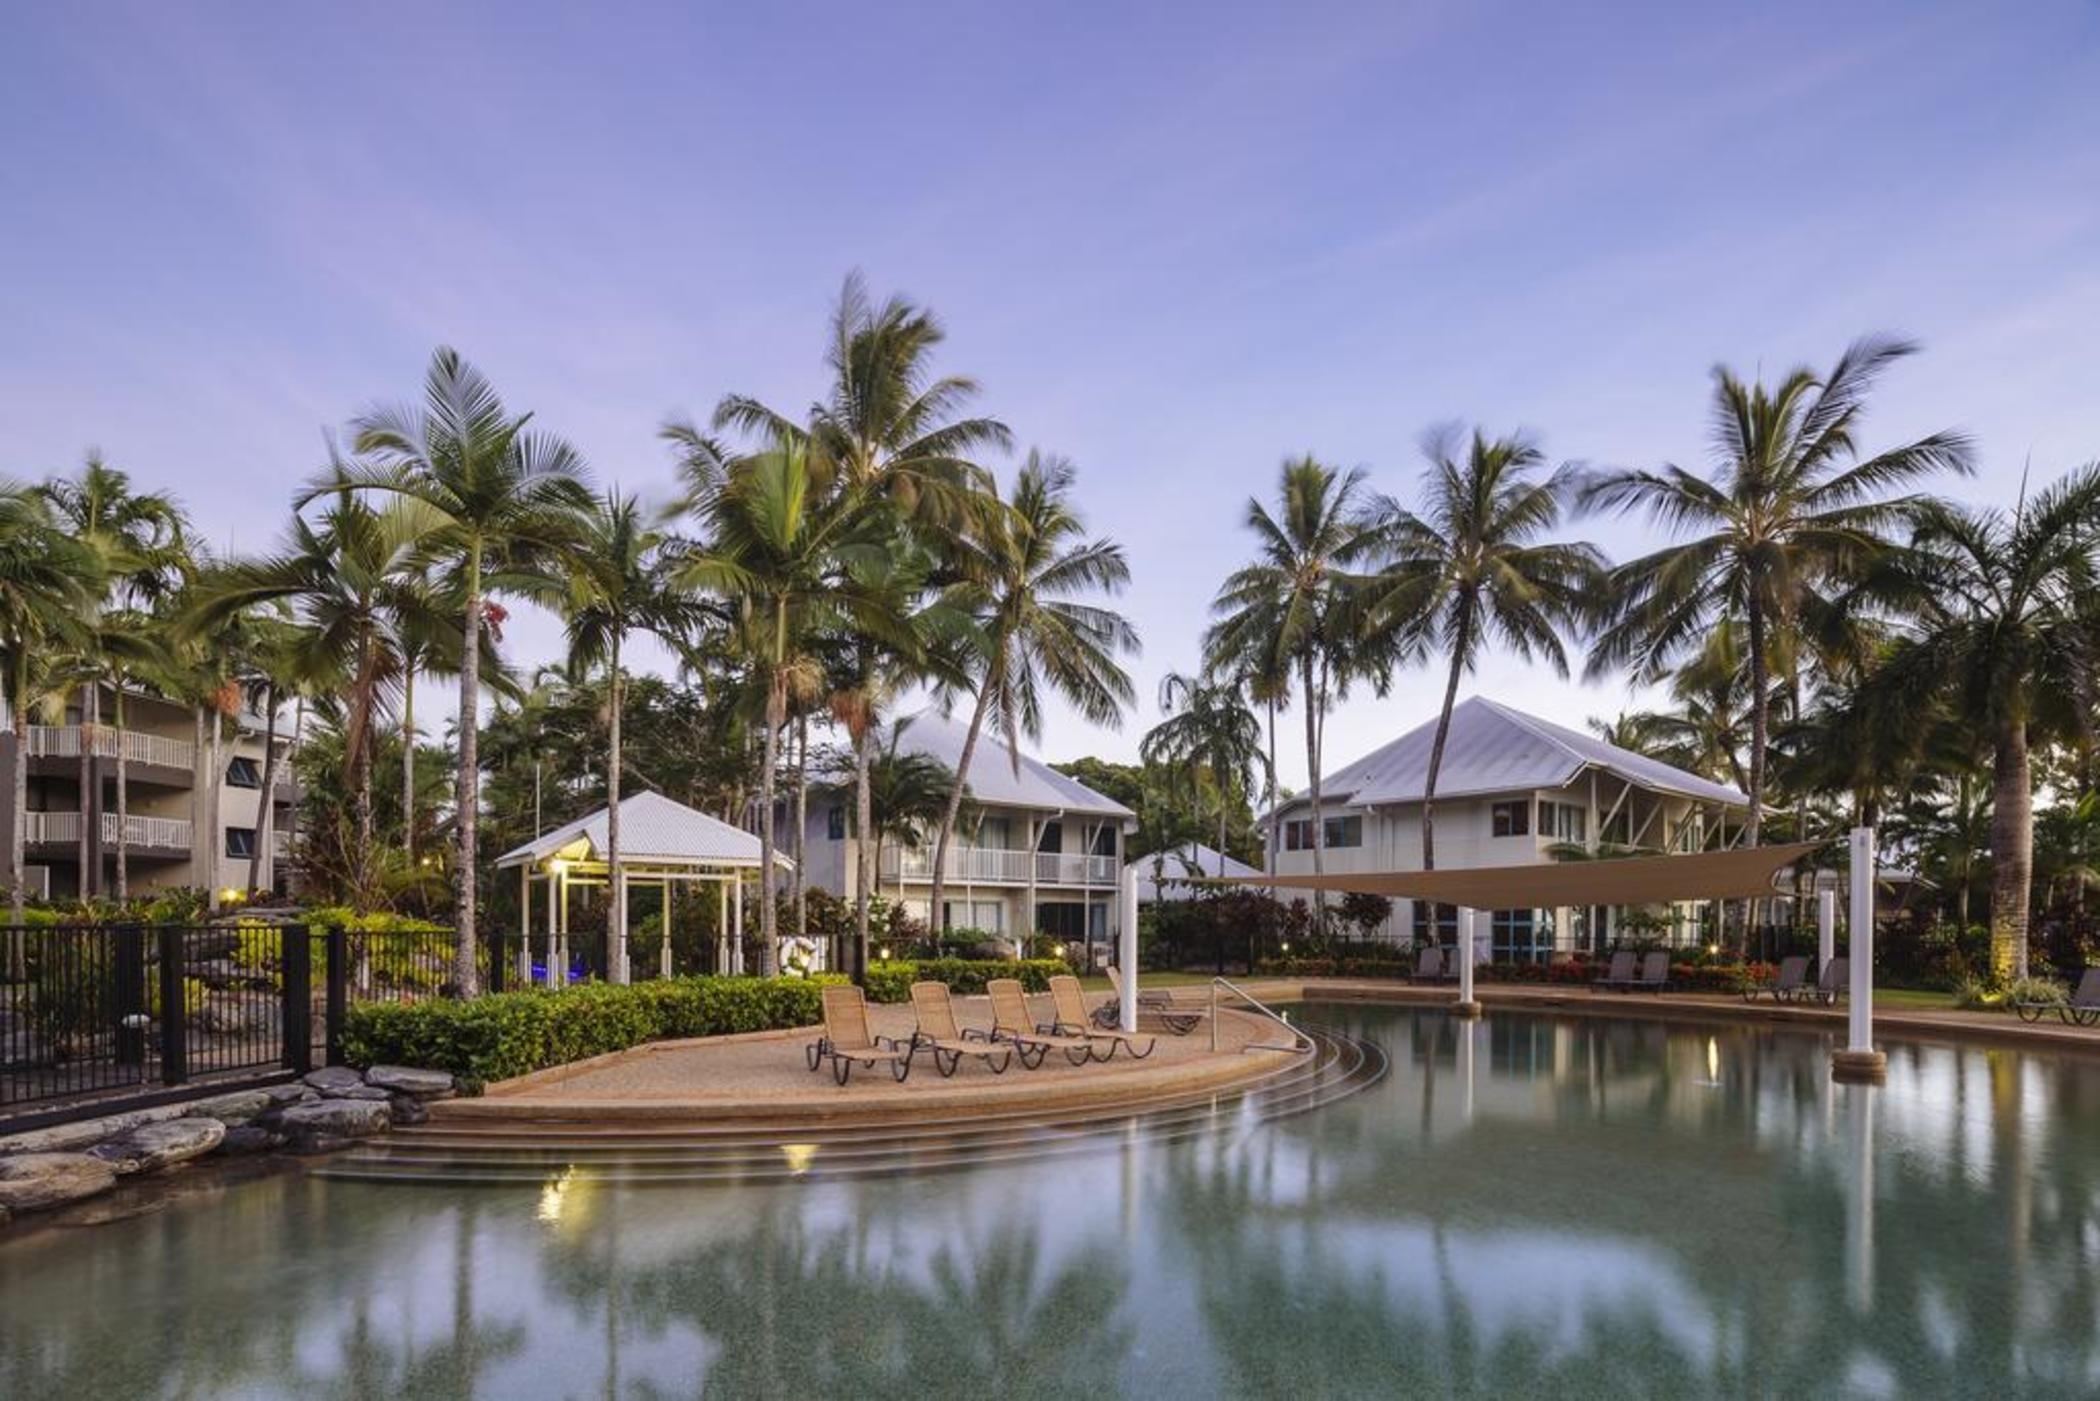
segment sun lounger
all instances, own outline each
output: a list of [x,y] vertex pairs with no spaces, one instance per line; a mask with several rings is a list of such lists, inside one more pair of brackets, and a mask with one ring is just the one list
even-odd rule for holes
[[1047,1024],[1038,1024],[1037,1031],[1069,1036],[1081,1036],[1095,1043],[1108,1045],[1108,1055],[1102,1059],[1111,1059],[1119,1047],[1127,1050],[1133,1059],[1145,1059],[1156,1047],[1156,1038],[1144,1038],[1144,1050],[1139,1050],[1139,1038],[1117,1030],[1094,1025],[1086,1007],[1083,990],[1078,979],[1069,975],[1056,975],[1049,978],[1049,990],[1053,1000],[1055,1020]]
[[825,1034],[805,1049],[809,1069],[814,1073],[827,1059],[832,1065],[835,1082],[845,1086],[854,1065],[873,1066],[888,1063],[897,1082],[905,1081],[910,1071],[915,1048],[910,1042],[872,1034],[863,990],[851,985],[825,985],[821,990]]
[[1850,962],[1848,956],[1839,955],[1824,965],[1813,990],[1805,989],[1796,1000],[1811,1000],[1830,1005],[1849,994]]
[[1414,970],[1408,974],[1408,981],[1412,983],[1437,982],[1442,980],[1444,964],[1443,950],[1430,945],[1419,952]]
[[1761,996],[1769,995],[1775,1002],[1791,1001],[1801,997],[1809,988],[1808,980],[1809,956],[1796,955],[1783,958],[1772,982],[1745,985],[1741,993],[1746,1002],[1754,1002]]
[[911,1045],[930,1052],[936,1069],[945,1079],[954,1074],[965,1055],[979,1059],[995,1074],[1001,1074],[1009,1067],[1015,1051],[1010,1045],[993,1041],[987,1031],[960,1028],[954,1009],[950,990],[943,982],[919,981],[912,984],[910,992],[917,1023]]
[[1634,983],[1637,970],[1637,955],[1630,951],[1619,951],[1612,954],[1605,973],[1592,980],[1590,987],[1593,993],[1600,989],[1625,990],[1630,989]]
[[[1176,1003],[1171,994],[1163,990],[1148,991],[1140,989],[1137,996],[1137,1007],[1140,1015],[1150,1014],[1169,1031],[1178,1036],[1188,1034],[1210,1014],[1207,1008]],[[1111,1007],[1119,1007],[1123,988],[1121,971],[1113,964],[1106,970],[1116,997]],[[1120,1013],[1104,1008],[1095,1014],[1096,1025],[1113,1025]]]
[[1062,1050],[1071,1064],[1080,1065],[1096,1058],[1096,1044],[1086,1038],[1039,1031],[1028,1009],[1023,988],[1016,979],[989,979],[985,988],[991,1000],[994,1024],[991,1033],[992,1040],[1012,1045],[1024,1068],[1038,1068],[1052,1049]]
[[1446,983],[1460,983],[1463,977],[1463,959],[1471,953],[1470,949],[1455,945],[1441,949],[1442,959],[1442,969],[1436,981]]
[[1643,956],[1639,974],[1630,987],[1629,991],[1647,991],[1659,993],[1667,987],[1669,980],[1670,956],[1666,951],[1652,951]]
[[2079,984],[2068,1001],[2015,1001],[2011,1005],[2022,1021],[2033,1022],[2052,1012],[2067,1025],[2090,1026],[2100,1022],[2100,968],[2089,968],[2082,974]]

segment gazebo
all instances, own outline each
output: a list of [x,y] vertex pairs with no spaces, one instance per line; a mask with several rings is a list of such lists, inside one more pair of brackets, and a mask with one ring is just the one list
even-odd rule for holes
[[[744,885],[762,866],[759,837],[662,795],[644,790],[620,802],[621,889],[611,891],[606,961],[608,978],[616,983],[630,980],[626,919],[628,891],[637,885],[658,887],[663,894],[666,936],[663,942],[661,975],[670,976],[669,916],[674,885],[714,885],[718,900],[719,966],[741,974]],[[519,871],[522,917],[521,982],[530,982],[535,882],[543,888],[547,982],[559,986],[568,962],[569,892],[576,886],[610,886],[608,809],[601,809],[505,853],[497,861],[498,869]],[[792,860],[775,851],[775,870],[792,869]]]

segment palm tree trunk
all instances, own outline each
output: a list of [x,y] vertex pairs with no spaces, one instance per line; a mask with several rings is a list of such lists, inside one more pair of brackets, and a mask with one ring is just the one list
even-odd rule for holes
[[28,660],[26,650],[19,650],[14,667],[12,706],[15,748],[15,760],[12,766],[10,799],[12,816],[9,855],[11,929],[7,945],[6,972],[10,981],[19,982],[26,976],[26,952],[22,928],[25,918],[26,896],[26,873],[27,775],[31,710],[28,699]]
[[796,791],[794,845],[795,866],[791,877],[795,934],[797,938],[807,938],[807,909],[805,876],[808,790],[808,716],[804,714],[797,717]]
[[[1321,809],[1322,791],[1320,768],[1320,740],[1318,723],[1319,697],[1314,680],[1312,656],[1308,652],[1301,660],[1301,678],[1304,692],[1306,740],[1309,774],[1309,789],[1314,872],[1316,877],[1324,876],[1324,816]],[[1324,891],[1315,890],[1313,904],[1316,932],[1323,940],[1326,932]]]
[[871,931],[870,927],[872,895],[879,879],[880,840],[873,823],[871,777],[875,727],[872,717],[864,717],[864,722],[853,738],[855,754],[855,840],[858,846],[856,917],[855,978],[864,983],[869,962]]
[[413,867],[415,841],[415,816],[414,783],[416,732],[414,716],[414,693],[415,667],[412,658],[404,658],[403,691],[402,815],[404,852]]
[[992,678],[1003,670],[1004,644],[1002,639],[993,658],[988,662],[976,696],[971,720],[959,758],[955,778],[936,837],[931,882],[931,901],[929,911],[929,930],[937,939],[942,931],[942,908],[945,884],[945,860],[984,720]]
[[613,982],[628,982],[627,908],[620,840],[620,807],[623,764],[622,745],[623,679],[620,664],[620,640],[616,630],[610,642],[610,664],[607,779],[607,849],[609,890],[607,948],[608,974]]
[[116,897],[121,905],[129,900],[128,861],[128,763],[125,751],[126,716],[122,673],[116,677],[113,695],[115,746],[116,803],[119,821],[115,855]]
[[478,714],[481,629],[483,621],[480,547],[477,542],[469,551],[460,674],[456,819],[458,889],[456,915],[454,980],[460,997],[471,998],[479,992],[476,950],[476,880],[478,797]]
[[92,897],[99,882],[99,825],[96,819],[97,797],[95,793],[94,738],[98,690],[92,682],[81,687],[80,720],[77,730],[79,746],[77,787],[79,792],[79,817],[78,848],[79,894],[84,901]]
[[[1266,869],[1272,876],[1276,873],[1278,848],[1279,823],[1276,757],[1276,698],[1271,694],[1267,701],[1267,750],[1268,754],[1267,803],[1269,814],[1266,837]],[[1271,885],[1270,898],[1275,899],[1277,888]]]
[[1991,930],[1992,972],[2001,978],[2024,978],[2028,971],[2028,933],[2033,834],[2031,777],[2026,726],[2021,720],[2008,720],[2002,725],[1995,748],[1993,771]]
[[1426,772],[1421,817],[1423,871],[1434,870],[1434,799],[1456,694],[1462,674],[1464,657],[1469,649],[1470,617],[1461,619],[1458,633],[1454,640],[1446,688]]
[[777,975],[777,892],[774,880],[777,774],[781,736],[785,721],[787,605],[784,598],[776,600],[771,673],[766,707],[764,749],[761,768],[760,823],[761,847],[760,893],[760,966],[763,976],[772,977]]
[[223,805],[224,759],[222,749],[223,718],[215,704],[207,713],[208,752],[205,797],[206,818],[203,845],[210,888],[210,908],[217,910],[219,903],[219,854],[223,848]]
[[265,853],[274,836],[274,786],[277,761],[276,749],[277,687],[273,680],[265,691],[265,753],[261,778],[262,795],[258,817],[255,842],[251,857],[247,884],[251,890],[262,889],[261,872]]
[[1747,844],[1754,847],[1761,844],[1762,801],[1764,786],[1769,724],[1768,679],[1765,654],[1765,620],[1754,590],[1747,606],[1749,659],[1751,677],[1752,735],[1749,799],[1750,803],[1746,831]]
[[369,713],[364,724],[359,727],[360,742],[352,758],[356,798],[355,907],[361,914],[370,910],[374,886],[374,845],[373,746]]

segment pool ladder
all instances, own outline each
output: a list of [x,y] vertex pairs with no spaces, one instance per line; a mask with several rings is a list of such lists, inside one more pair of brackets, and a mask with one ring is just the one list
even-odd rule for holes
[[1258,1043],[1242,1048],[1248,1050],[1284,1050],[1305,1053],[1317,1048],[1313,1038],[1243,988],[1220,975],[1212,979],[1210,986],[1210,1014],[1208,1018],[1210,1029],[1211,1051],[1219,1051],[1218,1029],[1219,993],[1222,989],[1237,997],[1249,1007],[1284,1029],[1292,1039],[1291,1044],[1282,1046],[1265,1043]]

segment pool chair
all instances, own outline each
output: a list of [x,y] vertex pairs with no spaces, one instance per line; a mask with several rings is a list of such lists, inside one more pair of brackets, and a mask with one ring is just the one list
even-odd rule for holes
[[1833,958],[1824,965],[1814,988],[1804,988],[1795,1000],[1811,1000],[1831,1006],[1849,993],[1850,965],[1849,957],[1841,955]]
[[1098,1045],[1105,1044],[1109,1053],[1102,1059],[1111,1059],[1118,1048],[1126,1049],[1133,1059],[1145,1059],[1156,1047],[1156,1037],[1143,1037],[1144,1049],[1139,1049],[1140,1038],[1112,1029],[1095,1025],[1089,1015],[1081,985],[1077,978],[1069,975],[1056,975],[1049,978],[1049,991],[1052,997],[1055,1020],[1047,1024],[1038,1024],[1037,1031],[1070,1036],[1080,1036]]
[[917,1023],[911,1042],[914,1048],[930,1051],[936,1070],[946,1079],[954,1074],[965,1055],[980,1059],[994,1075],[1003,1073],[1011,1063],[1015,1048],[992,1040],[986,1031],[959,1028],[949,988],[941,982],[920,981],[912,983],[910,993]]
[[836,1084],[847,1084],[853,1065],[872,1067],[888,1063],[897,1082],[905,1081],[910,1071],[915,1047],[911,1042],[872,1034],[863,990],[851,985],[825,985],[821,990],[824,1034],[805,1049],[809,1069],[814,1073],[826,1060],[831,1063]]
[[[1140,1015],[1150,1014],[1169,1031],[1178,1036],[1187,1035],[1209,1015],[1208,1008],[1178,1005],[1166,990],[1147,991],[1139,989],[1136,1005]],[[1111,964],[1106,970],[1115,996],[1111,1003],[1096,1011],[1094,1018],[1096,1025],[1106,1027],[1117,1023],[1123,988],[1121,971]]]
[[1605,972],[1591,981],[1590,988],[1593,993],[1601,989],[1628,990],[1634,985],[1637,969],[1637,955],[1631,951],[1621,950],[1612,954]]
[[1628,991],[1647,991],[1660,994],[1669,984],[1670,958],[1667,951],[1652,951],[1642,957],[1639,973],[1629,987]]
[[1025,1068],[1034,1069],[1040,1066],[1051,1050],[1062,1050],[1070,1063],[1079,1066],[1097,1058],[1095,1044],[1087,1038],[1039,1031],[1028,1009],[1022,985],[1015,979],[992,979],[987,982],[986,989],[991,1001],[994,1025],[990,1034],[993,1041],[1009,1045]]
[[1433,983],[1442,981],[1444,965],[1443,949],[1430,945],[1419,952],[1415,967],[1407,976],[1409,983]]
[[1769,982],[1748,984],[1741,990],[1745,1002],[1754,1002],[1761,996],[1769,995],[1775,1002],[1791,1001],[1801,997],[1809,988],[1808,978],[1809,956],[1796,956],[1783,957],[1774,979]]
[[2056,1000],[2041,1001],[2025,1000],[2012,1002],[2012,1008],[2023,1021],[2036,1022],[2045,1014],[2053,1013],[2067,1025],[2091,1026],[2100,1022],[2100,968],[2089,968],[2082,974],[2079,984],[2068,1001]]

